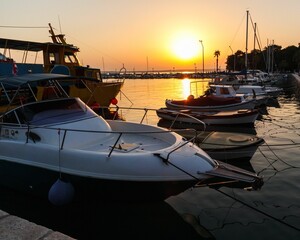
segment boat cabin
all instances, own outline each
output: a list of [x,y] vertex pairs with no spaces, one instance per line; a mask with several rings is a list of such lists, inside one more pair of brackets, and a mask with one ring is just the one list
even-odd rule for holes
[[[6,76],[18,74],[37,73],[53,73],[77,76],[82,76],[94,78],[101,80],[101,73],[99,69],[82,66],[77,56],[79,48],[66,42],[64,34],[55,34],[50,23],[49,24],[52,42],[46,42],[46,43],[0,38],[0,53],[2,48],[4,53],[1,53],[0,62],[0,76]],[[11,49],[22,53],[23,57],[21,62],[15,62],[11,54]],[[27,57],[30,53],[35,53],[35,58],[34,63],[27,63]],[[43,53],[43,63],[37,63],[36,60],[39,53]]]
[[226,85],[210,85],[209,90],[211,94],[219,96],[230,97],[234,97],[238,95],[233,87],[234,86]]

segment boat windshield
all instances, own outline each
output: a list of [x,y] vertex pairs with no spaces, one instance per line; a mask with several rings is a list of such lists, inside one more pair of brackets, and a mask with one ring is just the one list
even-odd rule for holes
[[83,102],[76,98],[68,98],[66,99],[58,99],[47,101],[31,103],[27,105],[21,106],[13,111],[9,112],[3,116],[3,122],[8,123],[26,124],[39,125],[58,123],[73,120],[80,119],[83,117],[91,117],[95,115]]

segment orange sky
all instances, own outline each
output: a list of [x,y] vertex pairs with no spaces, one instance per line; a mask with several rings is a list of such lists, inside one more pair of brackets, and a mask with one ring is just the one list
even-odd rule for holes
[[[219,50],[220,54],[219,66],[224,70],[227,55],[231,54],[230,45],[234,52],[238,50],[245,51],[246,11],[249,10],[252,21],[257,23],[258,32],[263,48],[269,42],[273,41],[284,48],[291,45],[298,45],[300,24],[298,18],[298,12],[300,8],[300,0],[277,1],[271,0],[209,0],[109,0],[54,0],[50,1],[30,0],[1,0],[0,31],[0,37],[45,42],[50,41],[47,26],[50,22],[59,34],[61,30],[66,36],[68,42],[78,46],[81,51],[78,55],[83,64],[98,67],[105,71],[118,70],[124,65],[128,71],[155,70],[153,71],[179,69],[202,69],[202,47],[199,40],[203,41],[205,60],[205,69],[215,69],[214,51]],[[253,29],[249,27],[249,52],[253,47]],[[43,28],[7,28],[2,26],[22,26],[45,27]],[[182,52],[188,56],[181,56]]]

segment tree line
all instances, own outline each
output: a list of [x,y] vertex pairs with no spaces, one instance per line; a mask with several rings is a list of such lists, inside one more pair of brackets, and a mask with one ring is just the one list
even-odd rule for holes
[[[259,69],[266,72],[299,72],[300,68],[300,44],[299,42],[298,47],[294,46],[289,46],[286,48],[282,49],[282,47],[278,45],[271,45],[266,47],[262,50],[255,49],[248,53],[247,54],[247,69]],[[226,71],[242,71],[246,69],[246,53],[240,50],[239,49],[236,53],[227,57],[226,66]]]

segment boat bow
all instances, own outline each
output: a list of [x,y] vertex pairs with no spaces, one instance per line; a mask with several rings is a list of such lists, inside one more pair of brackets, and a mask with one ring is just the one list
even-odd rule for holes
[[255,173],[233,166],[220,161],[215,160],[217,164],[215,168],[206,172],[206,174],[214,177],[225,178],[235,180],[241,182],[247,183],[251,183],[252,188],[256,190],[261,188],[264,184],[263,179],[261,176],[259,176]]

